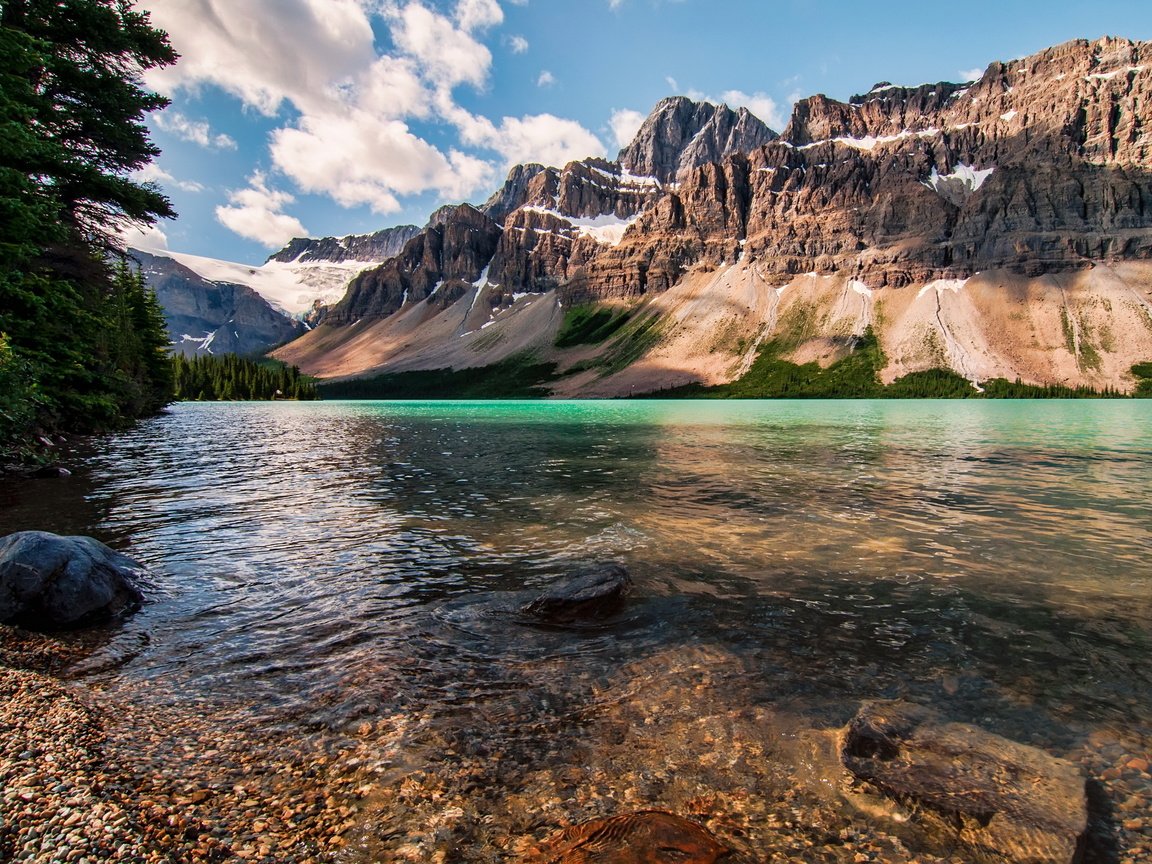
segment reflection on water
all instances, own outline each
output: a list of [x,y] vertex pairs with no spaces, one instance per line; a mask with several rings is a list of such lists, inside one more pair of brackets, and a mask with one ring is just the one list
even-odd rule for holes
[[[784,779],[762,776],[768,763],[714,756],[717,746],[765,750],[749,739],[751,727],[774,723],[777,750],[789,729],[838,727],[864,699],[899,697],[936,705],[953,717],[1070,757],[1094,734],[1146,752],[1152,727],[1152,502],[1152,405],[1141,402],[582,403],[368,403],[184,405],[130,433],[105,439],[73,479],[8,484],[0,513],[0,532],[30,528],[94,534],[151,565],[160,589],[144,612],[106,640],[76,671],[98,687],[167,705],[226,704],[242,722],[298,736],[374,735],[383,807],[396,804],[389,782],[432,762],[532,793],[534,771],[549,769],[548,794],[569,783],[566,819],[610,812],[613,765],[635,769],[630,805],[692,803],[700,790],[772,785],[782,796],[796,782],[797,756]],[[576,561],[615,559],[627,564],[638,587],[626,622],[611,630],[573,633],[510,627],[483,618],[483,598],[545,585]],[[644,760],[659,748],[676,772]]]

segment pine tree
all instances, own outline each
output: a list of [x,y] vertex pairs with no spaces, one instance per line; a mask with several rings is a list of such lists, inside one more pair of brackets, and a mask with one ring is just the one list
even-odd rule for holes
[[147,298],[119,282],[118,270],[110,263],[119,250],[118,231],[125,220],[146,223],[174,215],[167,199],[154,185],[133,182],[129,175],[158,155],[143,120],[146,113],[166,106],[167,100],[140,85],[142,72],[176,61],[165,34],[149,25],[147,14],[135,10],[127,0],[2,0],[0,14],[0,333],[6,334],[12,355],[38,384],[37,425],[41,427],[105,428],[156,410],[170,398],[166,363],[153,350],[162,330]]

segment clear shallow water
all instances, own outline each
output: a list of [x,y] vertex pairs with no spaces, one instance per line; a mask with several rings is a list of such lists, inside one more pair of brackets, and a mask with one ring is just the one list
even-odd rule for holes
[[[644,402],[183,404],[132,432],[105,439],[72,479],[13,484],[0,490],[0,533],[29,528],[93,534],[149,564],[157,578],[151,604],[128,625],[110,632],[76,672],[96,686],[169,706],[227,703],[243,722],[292,736],[346,736],[366,719],[390,718],[387,769],[471,747],[542,748],[546,739],[579,740],[590,711],[632,724],[647,711],[699,712],[702,717],[765,709],[829,729],[843,723],[863,699],[900,697],[935,705],[953,717],[1067,755],[1102,731],[1131,749],[1147,747],[1152,725],[1152,402]],[[578,562],[607,559],[625,562],[637,584],[629,613],[611,629],[578,633],[520,628],[484,612],[510,594],[547,584]],[[701,783],[733,782],[730,768],[699,769]],[[696,742],[666,740],[665,751],[690,760]],[[699,701],[676,708],[692,681]],[[551,764],[576,757],[552,750]]]

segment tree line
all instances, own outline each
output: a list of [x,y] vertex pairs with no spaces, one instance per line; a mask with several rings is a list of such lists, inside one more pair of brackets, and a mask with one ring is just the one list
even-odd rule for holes
[[278,399],[313,400],[318,397],[314,380],[302,375],[298,368],[275,361],[257,361],[232,355],[203,355],[187,358],[179,354],[174,357],[175,400],[182,401],[273,400]]
[[166,107],[168,100],[142,86],[143,73],[177,61],[166,34],[150,25],[148,15],[123,0],[4,0],[0,5],[0,454],[6,461],[35,458],[38,441],[55,432],[86,432],[120,427],[160,409],[172,399],[173,373],[164,321],[156,299],[127,264],[119,235],[127,224],[148,225],[175,215],[169,201],[154,184],[137,182],[131,176],[159,154],[144,122],[145,114]]

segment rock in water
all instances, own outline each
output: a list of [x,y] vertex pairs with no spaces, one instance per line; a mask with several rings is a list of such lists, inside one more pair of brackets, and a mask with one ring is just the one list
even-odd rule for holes
[[118,553],[93,538],[78,536],[67,537],[39,531],[24,531],[0,539],[0,622],[18,624],[35,630],[48,630],[79,626],[127,614],[139,608],[143,598],[138,582],[147,574],[145,568],[134,560]]
[[949,722],[932,709],[898,701],[873,703],[863,707],[842,733],[841,760],[851,772],[899,802],[929,809],[942,817],[972,849],[974,856],[1032,864],[1066,864],[1080,860],[1081,838],[1087,826],[1086,782],[1074,765],[1027,746],[965,724]]
[[625,814],[591,821],[565,829],[545,842],[539,852],[539,857],[530,857],[528,861],[552,864],[713,864],[731,851],[701,826],[673,814],[651,810]]
[[545,622],[568,623],[584,620],[605,618],[619,611],[632,584],[626,568],[618,564],[609,563],[599,565],[567,580],[557,583],[522,607],[522,613]]

